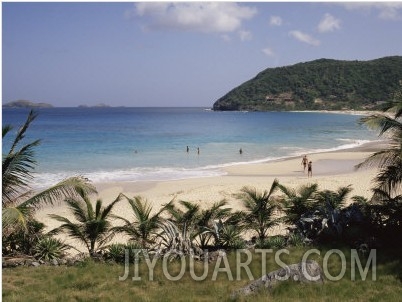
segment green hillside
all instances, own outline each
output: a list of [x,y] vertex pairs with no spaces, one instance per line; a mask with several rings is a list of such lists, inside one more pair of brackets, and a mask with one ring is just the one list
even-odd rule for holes
[[269,68],[261,72],[254,78],[238,86],[216,101],[213,106],[213,110],[252,110],[257,111],[280,110],[329,110],[352,109],[375,109],[385,101],[389,100],[402,79],[402,56],[392,56],[369,61],[345,61],[326,59],[322,59],[290,66],[274,68]]

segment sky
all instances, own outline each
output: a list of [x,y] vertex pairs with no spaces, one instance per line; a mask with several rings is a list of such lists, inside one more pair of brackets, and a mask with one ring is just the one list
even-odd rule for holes
[[291,65],[323,58],[346,60],[370,60],[387,56],[402,55],[402,2],[339,2],[175,2],[85,2],[2,2],[2,103],[23,99],[38,102],[45,102],[60,107],[105,104],[112,106],[149,107],[211,107],[215,101],[237,86],[252,78],[265,69]]

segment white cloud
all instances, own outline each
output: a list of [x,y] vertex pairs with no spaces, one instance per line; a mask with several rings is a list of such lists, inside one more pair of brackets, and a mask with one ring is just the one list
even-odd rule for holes
[[350,10],[357,10],[367,12],[375,11],[378,15],[379,18],[387,20],[400,20],[402,17],[402,2],[363,2],[365,3],[357,2],[350,3],[345,3],[339,4]]
[[308,34],[302,32],[297,30],[295,30],[289,32],[289,35],[297,40],[310,45],[317,46],[320,44],[320,41],[314,38]]
[[147,29],[160,30],[173,30],[192,31],[208,33],[214,32],[223,33],[232,32],[240,29],[244,20],[250,19],[258,12],[255,8],[235,3],[223,2],[180,2],[176,3],[158,2],[143,2],[135,4],[135,10],[128,13],[131,17],[138,16],[142,17],[147,24]]
[[238,33],[241,41],[245,41],[253,39],[252,38],[252,33],[250,31],[240,30]]
[[325,14],[323,18],[320,22],[318,26],[318,30],[320,33],[329,32],[340,29],[340,25],[341,21],[338,19],[327,13],[328,14]]
[[266,55],[270,57],[276,56],[275,55],[275,54],[273,50],[269,47],[262,49],[262,52]]
[[273,26],[281,26],[282,24],[282,18],[278,16],[271,16],[270,19],[270,25]]

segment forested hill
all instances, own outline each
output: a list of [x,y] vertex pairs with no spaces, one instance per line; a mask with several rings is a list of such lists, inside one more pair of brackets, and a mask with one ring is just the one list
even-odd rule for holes
[[374,109],[392,98],[392,94],[397,88],[402,78],[402,56],[392,56],[369,61],[345,61],[326,59],[321,59],[304,63],[300,63],[290,66],[274,68],[269,68],[261,72],[254,78],[238,86],[216,101],[213,106],[213,110],[239,110],[258,111],[281,110],[330,110],[353,109]]

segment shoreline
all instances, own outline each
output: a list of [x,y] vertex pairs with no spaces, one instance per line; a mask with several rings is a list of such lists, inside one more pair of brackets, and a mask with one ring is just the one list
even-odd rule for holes
[[293,112],[304,113],[302,112],[311,113],[325,113],[338,114],[357,115],[366,116],[374,114],[383,114],[383,112],[382,111],[374,110],[366,110],[368,111],[362,110],[354,110],[350,109],[348,110],[299,110],[291,111],[289,112]]
[[[352,143],[347,143],[336,147],[324,149],[314,149],[296,152],[282,156],[235,161],[218,164],[211,164],[204,166],[189,168],[172,167],[150,169],[141,176],[142,171],[137,171],[136,168],[126,170],[104,171],[82,173],[78,174],[89,179],[95,184],[103,186],[109,184],[122,184],[126,187],[137,182],[140,187],[149,185],[156,182],[184,180],[187,179],[197,179],[224,176],[234,167],[272,163],[298,158],[304,155],[311,155],[325,153],[352,152],[374,152],[386,146],[386,142],[382,140],[357,140]],[[39,173],[36,177],[36,183],[32,186],[36,190],[40,190],[45,189],[64,179],[74,175],[73,171],[72,173],[63,172],[61,173],[45,172]]]
[[[130,191],[134,187],[139,192],[145,192],[150,190],[155,187],[159,183],[171,182],[173,183],[177,182],[199,180],[212,178],[217,179],[224,177],[246,176],[250,177],[257,176],[265,176],[269,177],[276,176],[296,176],[299,171],[287,172],[281,172],[278,166],[281,162],[288,166],[292,161],[301,161],[301,155],[293,155],[282,158],[252,162],[244,162],[225,165],[218,169],[224,173],[221,175],[193,177],[173,179],[161,180],[145,180],[123,181],[93,182],[98,189],[99,195],[103,191],[113,187],[121,187],[123,192]],[[354,173],[354,166],[361,162],[366,157],[382,148],[386,145],[385,141],[371,141],[351,148],[331,150],[319,152],[305,153],[310,157],[314,157],[320,161],[319,172],[313,174],[320,175],[334,175]],[[275,167],[272,173],[267,172],[270,166]],[[251,168],[254,173],[244,173],[245,170]],[[324,170],[322,164],[330,169]]]
[[[355,170],[354,166],[382,147],[385,142],[376,142],[350,149],[310,154],[307,156],[313,163],[313,176],[309,179],[301,164],[301,156],[260,163],[241,164],[223,168],[225,175],[175,180],[122,182],[102,182],[94,183],[98,191],[98,196],[91,196],[92,202],[100,198],[103,202],[103,206],[108,206],[121,192],[129,197],[140,196],[151,204],[153,213],[157,212],[163,205],[173,200],[178,201],[183,200],[199,204],[203,210],[222,200],[226,200],[229,207],[233,210],[243,210],[242,201],[235,197],[243,187],[255,188],[259,193],[269,189],[272,183],[276,179],[285,187],[296,189],[302,186],[317,183],[319,190],[335,190],[345,186],[351,185],[353,190],[348,197],[346,204],[352,203],[351,197],[357,195],[367,198],[371,197],[372,180],[377,172],[376,168],[370,168]],[[57,221],[50,219],[48,215],[54,213],[75,220],[66,205],[61,202],[53,206],[46,206],[37,211],[36,218],[45,224],[47,232],[61,224]],[[129,219],[133,218],[132,210],[126,200],[122,200],[114,207],[113,214]],[[83,251],[83,247],[77,245],[63,234],[59,237]],[[285,231],[284,227],[279,226],[271,230],[271,234],[279,234]],[[123,237],[119,235],[114,240],[125,242]]]

